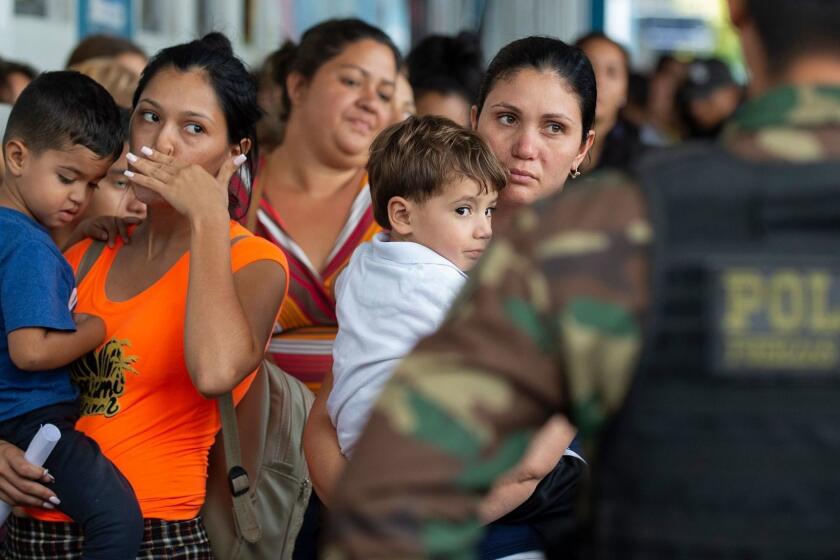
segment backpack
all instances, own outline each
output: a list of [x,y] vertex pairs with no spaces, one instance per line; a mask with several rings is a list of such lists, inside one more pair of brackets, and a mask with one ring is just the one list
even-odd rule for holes
[[[201,512],[215,558],[227,560],[291,560],[296,538],[302,524],[312,489],[302,447],[303,429],[315,396],[303,383],[287,374],[268,360],[264,360],[249,389],[235,409],[231,392],[218,398],[222,427],[208,456],[208,475],[205,503]],[[106,247],[104,242],[94,241],[84,253],[75,275],[77,287]]]
[[314,396],[305,385],[265,359],[246,395],[234,411],[232,396],[229,392],[218,399],[222,422],[222,429],[210,451],[206,499],[202,512],[203,519],[215,557],[227,560],[291,560],[294,546],[312,491],[302,446],[303,430]]

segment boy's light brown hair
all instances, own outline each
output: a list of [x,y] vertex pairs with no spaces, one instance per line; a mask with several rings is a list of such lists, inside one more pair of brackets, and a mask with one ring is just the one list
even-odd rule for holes
[[391,229],[388,213],[388,203],[392,197],[399,196],[420,203],[443,192],[444,185],[457,178],[467,178],[476,181],[483,193],[501,191],[507,183],[507,172],[484,141],[475,132],[463,128],[446,118],[433,116],[409,118],[382,131],[373,142],[367,167],[371,192],[374,218],[381,227]]

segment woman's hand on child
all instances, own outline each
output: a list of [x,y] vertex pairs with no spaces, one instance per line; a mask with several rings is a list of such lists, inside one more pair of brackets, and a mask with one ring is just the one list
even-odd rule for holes
[[243,155],[228,159],[221,167],[215,177],[198,164],[187,164],[167,155],[147,147],[142,147],[143,156],[128,154],[128,159],[134,170],[126,171],[126,175],[137,185],[156,192],[180,213],[191,218],[224,215],[228,220],[228,186],[232,176],[247,158]]
[[0,500],[14,506],[42,507],[52,509],[60,503],[55,493],[39,483],[51,483],[55,480],[45,469],[32,464],[26,461],[23,451],[10,443],[0,440]]

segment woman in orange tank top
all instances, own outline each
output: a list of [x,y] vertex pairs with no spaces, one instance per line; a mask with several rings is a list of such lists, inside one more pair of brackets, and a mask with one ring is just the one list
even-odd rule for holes
[[[79,286],[76,312],[94,314],[106,321],[106,344],[73,366],[74,378],[81,390],[81,418],[76,427],[95,440],[133,486],[147,526],[140,558],[213,558],[199,515],[204,499],[208,452],[221,425],[214,397],[233,390],[235,399],[241,398],[260,363],[286,290],[288,267],[283,253],[271,243],[253,236],[230,218],[242,215],[240,203],[228,194],[230,179],[237,172],[247,185],[255,156],[255,126],[259,115],[254,85],[224,36],[214,33],[198,41],[164,49],[149,64],[135,94],[130,138],[129,175],[138,198],[148,206],[148,218],[134,230],[130,243],[117,242],[104,250]],[[57,512],[30,509],[32,519],[12,518],[5,558],[80,558],[81,534]],[[22,505],[38,505],[50,497],[49,489],[23,479],[37,480],[41,471],[23,462],[20,451],[0,443],[0,496]],[[67,259],[77,268],[90,242],[84,242],[68,250]]]

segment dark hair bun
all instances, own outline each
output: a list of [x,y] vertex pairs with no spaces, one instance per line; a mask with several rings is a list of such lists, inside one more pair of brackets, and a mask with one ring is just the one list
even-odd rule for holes
[[416,45],[407,56],[408,76],[416,97],[429,92],[436,92],[444,94],[456,94],[464,98],[470,104],[477,98],[483,74],[483,57],[479,39],[476,34],[467,31],[463,31],[456,36],[440,35],[430,35]]
[[462,59],[472,61],[478,65],[482,64],[483,53],[481,47],[480,38],[476,33],[466,30],[462,30],[455,38],[456,42],[460,45],[460,50],[459,54]]
[[285,89],[285,83],[291,67],[297,54],[298,48],[296,44],[290,40],[286,40],[277,51],[270,55],[272,68],[271,73],[273,81]]
[[232,46],[230,41],[226,36],[219,32],[212,32],[207,34],[200,39],[201,43],[208,48],[219,52],[232,57],[234,55]]

